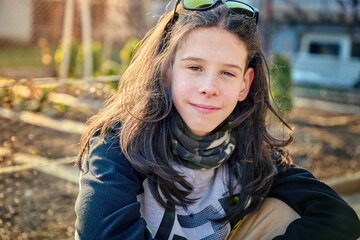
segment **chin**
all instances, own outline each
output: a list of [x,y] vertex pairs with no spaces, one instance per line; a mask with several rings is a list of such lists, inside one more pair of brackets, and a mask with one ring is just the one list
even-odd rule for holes
[[208,134],[214,130],[216,128],[190,128],[190,130],[194,135],[199,136],[204,136]]

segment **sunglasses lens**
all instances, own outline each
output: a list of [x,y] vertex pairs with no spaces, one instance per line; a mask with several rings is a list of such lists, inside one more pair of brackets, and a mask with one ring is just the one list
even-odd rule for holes
[[183,0],[183,6],[188,9],[205,9],[210,6],[214,3],[214,0]]
[[[257,12],[259,10],[256,10],[252,7],[251,6],[246,4],[239,1],[231,0],[227,0],[229,1],[223,1],[230,10],[235,13],[241,15],[246,18],[252,19],[256,17],[257,18],[256,15],[255,11]],[[212,0],[182,0],[183,6],[185,9],[192,10],[205,10],[210,8],[216,4],[214,3],[220,2],[222,1]],[[257,19],[256,20],[257,23]]]
[[233,1],[227,1],[226,3],[227,7],[233,11],[234,12],[243,16],[247,18],[253,18],[255,17],[255,13],[253,9],[249,6],[245,4],[239,2]]

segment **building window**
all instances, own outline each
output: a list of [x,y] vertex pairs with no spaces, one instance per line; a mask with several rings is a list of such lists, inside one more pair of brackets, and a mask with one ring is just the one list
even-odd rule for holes
[[360,41],[356,42],[353,42],[352,47],[351,56],[354,57],[360,57]]
[[312,42],[309,47],[309,53],[316,54],[331,55],[335,56],[339,56],[340,52],[340,45],[337,43],[326,43],[316,42]]

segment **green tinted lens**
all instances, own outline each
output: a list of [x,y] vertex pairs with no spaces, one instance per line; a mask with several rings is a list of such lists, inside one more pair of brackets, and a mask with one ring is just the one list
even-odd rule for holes
[[[253,18],[255,17],[255,13],[254,9],[250,6],[244,3],[236,1],[231,1],[231,0],[225,2],[226,6],[232,11],[237,14],[239,14],[247,18]],[[203,9],[205,10],[215,4],[213,3],[218,1],[214,0],[182,0],[183,5],[185,9],[196,10],[196,9],[200,10]]]
[[185,8],[190,9],[202,9],[211,6],[214,2],[214,0],[183,0],[183,4]]
[[234,12],[248,18],[253,18],[255,17],[255,13],[253,9],[249,6],[245,4],[239,2],[231,1],[227,1],[226,3],[227,7],[233,11]]

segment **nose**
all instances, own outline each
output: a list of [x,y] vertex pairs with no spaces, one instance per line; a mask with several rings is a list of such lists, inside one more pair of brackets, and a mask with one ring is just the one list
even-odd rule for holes
[[203,95],[210,96],[215,96],[219,95],[220,91],[218,84],[218,80],[216,75],[208,74],[209,75],[205,76],[201,83],[199,87],[199,93]]

